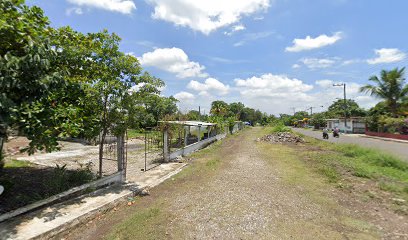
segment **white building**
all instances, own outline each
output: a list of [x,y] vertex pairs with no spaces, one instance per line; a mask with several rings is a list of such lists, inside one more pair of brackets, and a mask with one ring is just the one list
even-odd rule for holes
[[341,132],[350,133],[365,133],[366,127],[366,125],[365,118],[361,117],[349,117],[351,118],[347,118],[346,125],[344,119],[345,118],[330,119],[326,119],[327,123],[327,128],[330,129],[338,128]]

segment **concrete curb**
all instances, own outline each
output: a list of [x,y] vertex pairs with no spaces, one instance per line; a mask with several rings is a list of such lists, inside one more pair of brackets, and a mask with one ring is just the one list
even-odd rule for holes
[[32,238],[33,239],[51,239],[61,233],[67,231],[69,232],[69,229],[71,229],[80,224],[82,224],[96,218],[96,214],[109,211],[117,206],[122,202],[125,202],[125,198],[132,196],[133,196],[133,192],[128,190],[128,191],[113,201],[107,203],[102,206],[87,213],[86,213],[79,217],[71,221],[65,223],[39,235]]
[[386,141],[395,142],[408,144],[408,141],[396,139],[386,138],[373,136],[365,135],[361,135],[359,136],[365,138],[369,138],[376,139]]

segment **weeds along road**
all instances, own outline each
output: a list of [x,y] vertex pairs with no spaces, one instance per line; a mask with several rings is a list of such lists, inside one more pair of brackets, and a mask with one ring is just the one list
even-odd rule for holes
[[255,140],[267,132],[262,128],[251,128],[215,144],[193,155],[190,165],[173,178],[151,190],[151,195],[136,199],[136,204],[130,207],[121,205],[115,212],[108,213],[70,233],[66,239],[229,239],[379,239],[390,234],[408,234],[400,229],[387,229],[398,226],[399,221],[406,221],[390,215],[389,225],[378,226],[377,222],[371,222],[367,216],[361,213],[362,209],[351,208],[351,204],[342,204],[342,196],[347,202],[350,198],[328,182],[296,155],[296,147],[259,142]]
[[[329,135],[329,139],[328,141],[336,143],[345,143],[356,144],[365,147],[379,149],[395,155],[401,159],[408,162],[408,143],[402,143],[382,140],[370,138],[360,137],[357,135],[345,135],[341,134],[339,138],[333,138],[331,133]],[[314,131],[307,129],[296,128],[292,128],[293,131],[312,137],[319,139],[322,139],[322,132],[318,131]]]

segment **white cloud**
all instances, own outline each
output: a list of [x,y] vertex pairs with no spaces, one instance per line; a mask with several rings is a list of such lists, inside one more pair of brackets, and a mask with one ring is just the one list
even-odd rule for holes
[[[316,93],[312,94],[316,106],[320,104],[325,106],[326,108],[338,99],[343,99],[344,95],[343,91],[343,87],[337,87],[332,84],[339,83],[332,80],[326,79],[324,80],[319,80],[315,82],[316,86],[320,87]],[[378,99],[360,92],[359,90],[362,85],[358,83],[354,82],[346,82],[346,89],[347,99],[353,99],[358,103],[360,107],[367,109],[373,107],[377,102],[378,104]]]
[[[241,100],[244,104],[254,108],[258,108],[262,111],[275,114],[284,113],[293,113],[291,107],[296,107],[296,111],[302,111],[312,107],[317,107],[312,111],[317,112],[325,110],[338,98],[343,98],[343,92],[342,88],[332,86],[335,81],[327,79],[315,81],[315,84],[308,84],[301,80],[295,78],[291,78],[285,75],[276,75],[270,73],[259,76],[255,76],[245,79],[235,79],[235,88],[240,94],[239,102]],[[352,82],[347,82],[347,98],[355,100],[361,107],[368,108],[373,106],[379,101],[369,96],[367,96],[359,92],[360,84]],[[324,106],[323,108],[318,106]]]
[[182,91],[178,93],[173,96],[181,102],[194,100],[195,98],[196,97],[192,94],[188,92]]
[[305,58],[300,60],[304,65],[311,69],[326,68],[333,66],[336,62],[334,59],[324,58]]
[[175,73],[177,77],[181,78],[194,77],[206,77],[209,75],[204,72],[205,67],[196,62],[190,61],[186,53],[182,49],[176,48],[158,48],[151,52],[144,53],[141,58],[139,58],[140,63],[144,66],[153,66],[168,72]]
[[224,32],[224,34],[230,36],[236,32],[245,30],[247,28],[244,25],[240,24],[241,25],[237,25],[233,26],[229,32],[225,31],[227,32]]
[[265,38],[273,34],[273,32],[257,32],[255,33],[251,33],[245,34],[244,38],[240,41],[236,43],[232,46],[237,47],[244,45],[248,42],[257,40],[263,38]]
[[301,67],[299,64],[293,64],[292,67],[293,69],[297,69]]
[[259,76],[255,76],[245,79],[235,79],[235,85],[236,89],[240,94],[239,100],[251,107],[260,109],[262,111],[275,114],[290,112],[290,107],[292,107],[301,104],[309,105],[307,104],[313,100],[309,92],[313,89],[313,85],[306,84],[301,80],[294,78],[290,78],[285,75],[275,75],[271,73],[269,73]]
[[314,83],[318,86],[324,88],[332,87],[334,83],[332,80],[328,80],[324,79],[326,80],[318,80]]
[[135,3],[131,0],[68,0],[68,2],[80,6],[92,7],[106,10],[111,11],[119,12],[123,14],[130,14],[134,9],[135,11],[136,7]]
[[337,31],[334,35],[330,36],[323,34],[315,38],[310,38],[312,37],[308,36],[304,39],[294,39],[293,41],[293,45],[294,46],[286,47],[285,51],[290,52],[298,52],[302,51],[315,49],[334,44],[342,38],[342,33]]
[[66,15],[69,16],[73,13],[78,15],[82,15],[83,14],[83,10],[81,8],[75,7],[70,8],[66,9]]
[[154,12],[151,16],[155,19],[159,19],[173,23],[177,26],[189,27],[194,30],[199,31],[207,35],[212,32],[220,28],[238,23],[243,16],[248,16],[258,12],[267,10],[270,5],[270,0],[237,0],[232,2],[228,0],[215,0],[197,1],[175,0],[148,0],[154,7]]
[[342,65],[345,66],[358,63],[365,62],[359,59],[349,59],[351,60],[347,60],[343,61]]
[[398,62],[406,58],[406,54],[398,49],[396,48],[384,48],[380,49],[376,49],[374,53],[378,56],[376,58],[370,59],[367,60],[367,63],[372,64],[389,63]]
[[286,75],[274,75],[269,73],[258,77],[255,76],[247,79],[235,79],[236,88],[237,86],[241,94],[247,97],[252,97],[256,98],[263,97],[280,97],[291,96],[293,93],[293,97],[298,94],[298,98],[304,96],[303,93],[310,91],[313,87],[312,85],[304,84],[301,80],[288,78]]
[[224,95],[228,94],[230,89],[229,85],[226,85],[214,78],[208,78],[203,82],[205,83],[201,83],[199,82],[194,80],[190,81],[186,88],[188,88],[196,91],[199,92],[199,95],[207,96],[210,95]]

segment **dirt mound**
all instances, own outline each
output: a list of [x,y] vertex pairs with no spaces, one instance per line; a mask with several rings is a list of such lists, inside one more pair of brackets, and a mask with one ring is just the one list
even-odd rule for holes
[[303,138],[295,134],[288,132],[281,132],[279,133],[274,133],[266,135],[260,138],[258,138],[258,141],[268,142],[275,143],[304,143],[305,141]]

